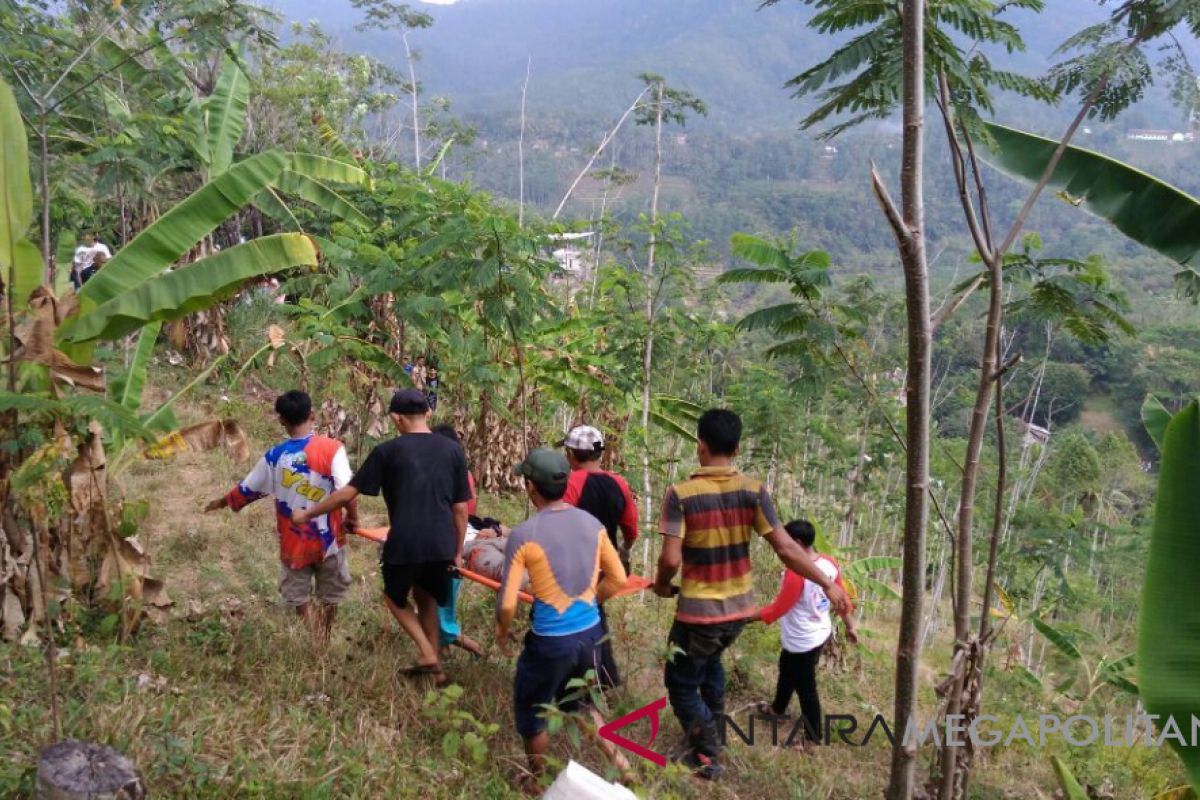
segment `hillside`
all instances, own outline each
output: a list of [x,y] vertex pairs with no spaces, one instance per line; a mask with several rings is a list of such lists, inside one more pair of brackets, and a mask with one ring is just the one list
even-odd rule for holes
[[[601,113],[606,118],[628,104],[637,91],[636,74],[654,70],[705,99],[711,108],[711,123],[743,131],[794,125],[802,107],[785,101],[784,83],[828,48],[829,40],[805,26],[812,9],[792,0],[759,11],[754,0],[463,0],[451,6],[419,6],[436,20],[431,28],[414,33],[410,39],[421,52],[420,79],[427,94],[448,94],[458,108],[483,113],[516,109],[528,57],[533,62],[529,106],[534,111]],[[348,0],[275,0],[274,5],[291,20],[317,20],[350,50],[361,50],[397,66],[404,55],[391,34],[353,31],[356,14]],[[1029,51],[1009,58],[999,53],[999,61],[1032,72],[1042,72],[1052,51],[1083,24],[1102,18],[1103,12],[1093,0],[1054,0],[1027,32]],[[1018,23],[1029,16],[1017,12],[1011,18]]]

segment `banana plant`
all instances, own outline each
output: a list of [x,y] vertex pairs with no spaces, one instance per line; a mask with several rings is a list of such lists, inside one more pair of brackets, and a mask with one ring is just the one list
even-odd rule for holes
[[[1200,401],[1194,401],[1167,423],[1161,442],[1162,462],[1138,625],[1137,657],[1141,698],[1148,711],[1162,720],[1170,718],[1186,729],[1188,721],[1200,715],[1200,607],[1180,597],[1181,588],[1194,585],[1194,567],[1200,557],[1200,538],[1196,526],[1200,515],[1200,493],[1196,492],[1195,479],[1200,470]],[[1200,749],[1167,737],[1183,761],[1193,788],[1200,788]]]
[[[1068,146],[1049,183],[1061,199],[1108,221],[1129,238],[1175,261],[1181,267],[1175,277],[1176,286],[1181,295],[1200,302],[1200,273],[1195,269],[1200,263],[1200,200],[1173,185],[1117,160],[1085,148]],[[1003,171],[1030,182],[1038,182],[1058,145],[1056,141],[999,124],[987,123],[984,128],[995,143],[991,161]]]
[[27,148],[27,141],[19,109],[11,89],[4,81],[0,80],[0,138],[3,142],[0,152],[0,262],[3,273],[0,278],[5,288],[5,295],[10,306],[23,305],[31,293],[41,283],[42,263],[38,249],[24,237],[33,219],[33,204]]

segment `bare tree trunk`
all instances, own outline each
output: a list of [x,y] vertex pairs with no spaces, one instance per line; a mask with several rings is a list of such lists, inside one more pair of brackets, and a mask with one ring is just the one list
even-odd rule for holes
[[583,178],[591,169],[596,159],[611,142],[615,137],[626,120],[635,110],[650,87],[646,87],[638,96],[619,119],[616,124],[602,140],[584,167],[578,174],[559,203],[551,219],[557,219],[569,199]]
[[[646,304],[645,309],[647,331],[644,349],[641,421],[643,440],[642,469],[643,515],[645,529],[650,530],[653,524],[653,505],[651,495],[651,474],[649,432],[654,333],[655,299],[656,294],[653,287],[656,259],[658,208],[662,161],[662,141],[664,86],[661,81],[656,84],[656,120],[655,124],[656,148],[655,175],[651,202],[650,229],[645,277]],[[643,555],[645,574],[649,574],[649,537],[646,538]]]
[[877,172],[873,171],[873,186],[896,236],[905,278],[907,322],[906,433],[906,503],[903,552],[901,617],[896,660],[894,723],[896,736],[886,796],[888,800],[911,800],[917,749],[905,741],[905,732],[915,718],[925,574],[925,537],[929,514],[929,410],[931,329],[923,193],[923,161],[925,86],[924,30],[925,0],[903,0],[903,156],[901,174],[902,211],[896,209]]
[[523,227],[523,217],[525,197],[524,178],[524,144],[526,124],[526,100],[531,68],[531,56],[527,56],[527,67],[521,95],[520,130],[518,145],[519,175],[519,202],[518,221],[519,227]]
[[41,116],[38,134],[40,145],[41,166],[40,173],[40,186],[42,205],[42,228],[41,235],[46,281],[53,290],[56,280],[56,271],[54,254],[51,250],[50,218],[51,204],[49,192],[49,168],[48,135],[45,110],[41,108]]
[[[865,424],[860,433],[859,449],[847,496],[847,508],[838,542],[839,548],[844,548],[850,545],[855,531],[857,511],[863,488],[865,484],[865,472],[868,438],[867,428]],[[865,420],[869,425],[870,417],[868,412]]]
[[414,161],[415,169],[419,170],[421,166],[421,155],[418,89],[415,73],[414,59],[407,37],[409,33],[405,32],[402,36],[408,68],[410,83],[412,117],[414,150]]
[[[954,598],[955,653],[969,646],[971,637],[970,618],[974,563],[973,544],[973,521],[982,447],[999,360],[999,335],[1003,311],[1002,258],[993,258],[989,264],[989,307],[976,397],[968,432],[967,450],[963,465],[956,536],[956,562],[957,576]],[[946,745],[942,748],[939,797],[946,800],[959,796],[958,779],[966,777],[956,768],[960,747]],[[970,677],[970,669],[962,669],[954,677],[947,695],[946,718],[956,718],[963,712],[964,690]],[[964,663],[974,663],[974,658],[967,658]]]

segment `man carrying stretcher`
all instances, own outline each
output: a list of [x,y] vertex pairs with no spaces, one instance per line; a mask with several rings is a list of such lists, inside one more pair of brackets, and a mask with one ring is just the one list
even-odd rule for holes
[[381,560],[385,605],[419,650],[417,663],[403,671],[406,675],[431,675],[439,687],[450,682],[441,665],[437,647],[439,632],[438,609],[450,601],[453,570],[461,560],[468,516],[467,505],[471,498],[464,452],[457,442],[432,433],[428,425],[429,406],[425,394],[412,388],[395,392],[388,411],[400,435],[375,447],[347,485],[312,507],[294,511],[291,518],[297,525],[347,504],[359,495],[383,495],[389,514],[389,529]]
[[568,697],[567,682],[599,668],[603,629],[598,605],[626,584],[626,573],[602,523],[590,514],[564,502],[570,468],[564,453],[537,448],[514,468],[537,512],[513,530],[505,549],[505,565],[497,602],[497,638],[502,653],[508,654],[509,628],[517,609],[519,592],[524,575],[529,575],[529,591],[533,598],[530,630],[526,635],[514,678],[513,703],[517,731],[523,738],[533,785],[545,768],[544,754],[549,744],[546,720],[541,716],[543,707],[556,702],[567,711],[578,707],[582,698]]

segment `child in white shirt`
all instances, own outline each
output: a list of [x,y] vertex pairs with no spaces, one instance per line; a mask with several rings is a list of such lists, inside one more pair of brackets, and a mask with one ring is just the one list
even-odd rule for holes
[[[829,600],[819,586],[790,570],[785,570],[779,593],[771,605],[760,610],[758,618],[767,624],[780,620],[782,646],[776,692],[773,703],[760,703],[757,710],[761,715],[784,716],[794,691],[798,697],[806,738],[813,743],[820,743],[822,719],[816,676],[821,650],[832,633]],[[841,588],[846,589],[837,562],[831,557],[814,551],[815,529],[808,520],[795,520],[784,526],[787,533],[798,542],[818,567]],[[852,604],[842,616],[846,626],[847,640],[857,644],[857,633]]]

